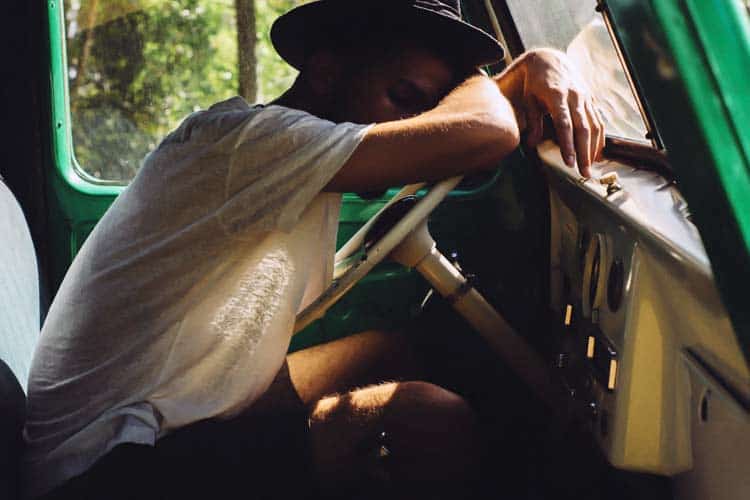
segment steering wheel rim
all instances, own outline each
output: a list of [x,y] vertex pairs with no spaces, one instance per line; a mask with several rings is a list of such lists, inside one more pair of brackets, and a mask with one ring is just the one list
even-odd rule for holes
[[363,226],[336,254],[336,267],[341,268],[342,263],[347,267],[336,273],[332,282],[322,294],[297,315],[294,330],[294,335],[319,318],[376,266],[381,262],[413,231],[423,222],[426,218],[461,181],[462,176],[456,176],[437,183],[401,219],[360,258],[345,262],[363,247],[365,236],[374,223],[386,208],[405,196],[416,193],[425,184],[414,184],[406,186],[398,193],[380,210],[366,222]]

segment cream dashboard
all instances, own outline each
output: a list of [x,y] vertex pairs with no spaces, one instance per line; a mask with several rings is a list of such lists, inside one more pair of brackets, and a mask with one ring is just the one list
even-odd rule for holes
[[[708,494],[723,474],[707,473],[706,456],[721,456],[729,463],[750,463],[750,373],[716,289],[709,261],[686,204],[675,185],[657,174],[610,161],[594,165],[592,178],[586,181],[561,162],[559,149],[549,141],[538,148],[550,186],[551,231],[550,236],[550,305],[557,324],[550,333],[552,364],[574,407],[585,416],[586,425],[610,462],[617,468],[679,477],[684,487]],[[694,453],[695,443],[705,443],[706,432],[714,433],[709,445],[715,453]],[[721,427],[736,426],[743,432],[727,435],[720,433]],[[737,440],[745,440],[744,448],[737,446]],[[685,498],[701,498],[692,493]]]

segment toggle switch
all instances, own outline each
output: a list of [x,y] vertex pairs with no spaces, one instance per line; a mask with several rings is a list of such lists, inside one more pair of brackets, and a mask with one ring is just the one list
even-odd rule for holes
[[586,357],[592,369],[592,373],[602,387],[611,392],[615,390],[617,381],[618,363],[618,354],[615,348],[599,329],[588,335],[587,340]]
[[611,359],[610,361],[608,377],[607,390],[612,391],[615,389],[616,383],[617,370],[618,364],[616,359]]
[[606,174],[599,178],[599,183],[604,186],[606,186],[607,196],[609,196],[623,189],[619,182],[619,178],[616,172],[611,172]]
[[565,327],[566,326],[571,326],[573,319],[573,305],[568,303],[565,309],[564,322]]

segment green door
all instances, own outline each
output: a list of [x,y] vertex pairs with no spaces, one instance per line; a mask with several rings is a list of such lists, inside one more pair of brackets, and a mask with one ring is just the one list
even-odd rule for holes
[[606,4],[632,70],[642,90],[659,134],[705,244],[719,288],[746,356],[750,358],[750,294],[747,289],[750,278],[750,87],[747,76],[750,65],[750,15],[745,2],[736,0],[606,0]]

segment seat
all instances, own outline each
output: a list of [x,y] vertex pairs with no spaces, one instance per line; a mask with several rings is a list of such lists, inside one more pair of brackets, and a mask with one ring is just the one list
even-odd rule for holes
[[0,498],[12,500],[19,497],[19,460],[22,450],[22,430],[25,413],[25,394],[13,373],[6,363],[0,360]]
[[3,240],[0,246],[0,498],[11,500],[19,497],[19,469],[22,450],[22,430],[25,414],[25,394],[33,351],[40,332],[40,301],[38,269],[35,250],[25,217],[14,195],[0,178],[0,234]]

